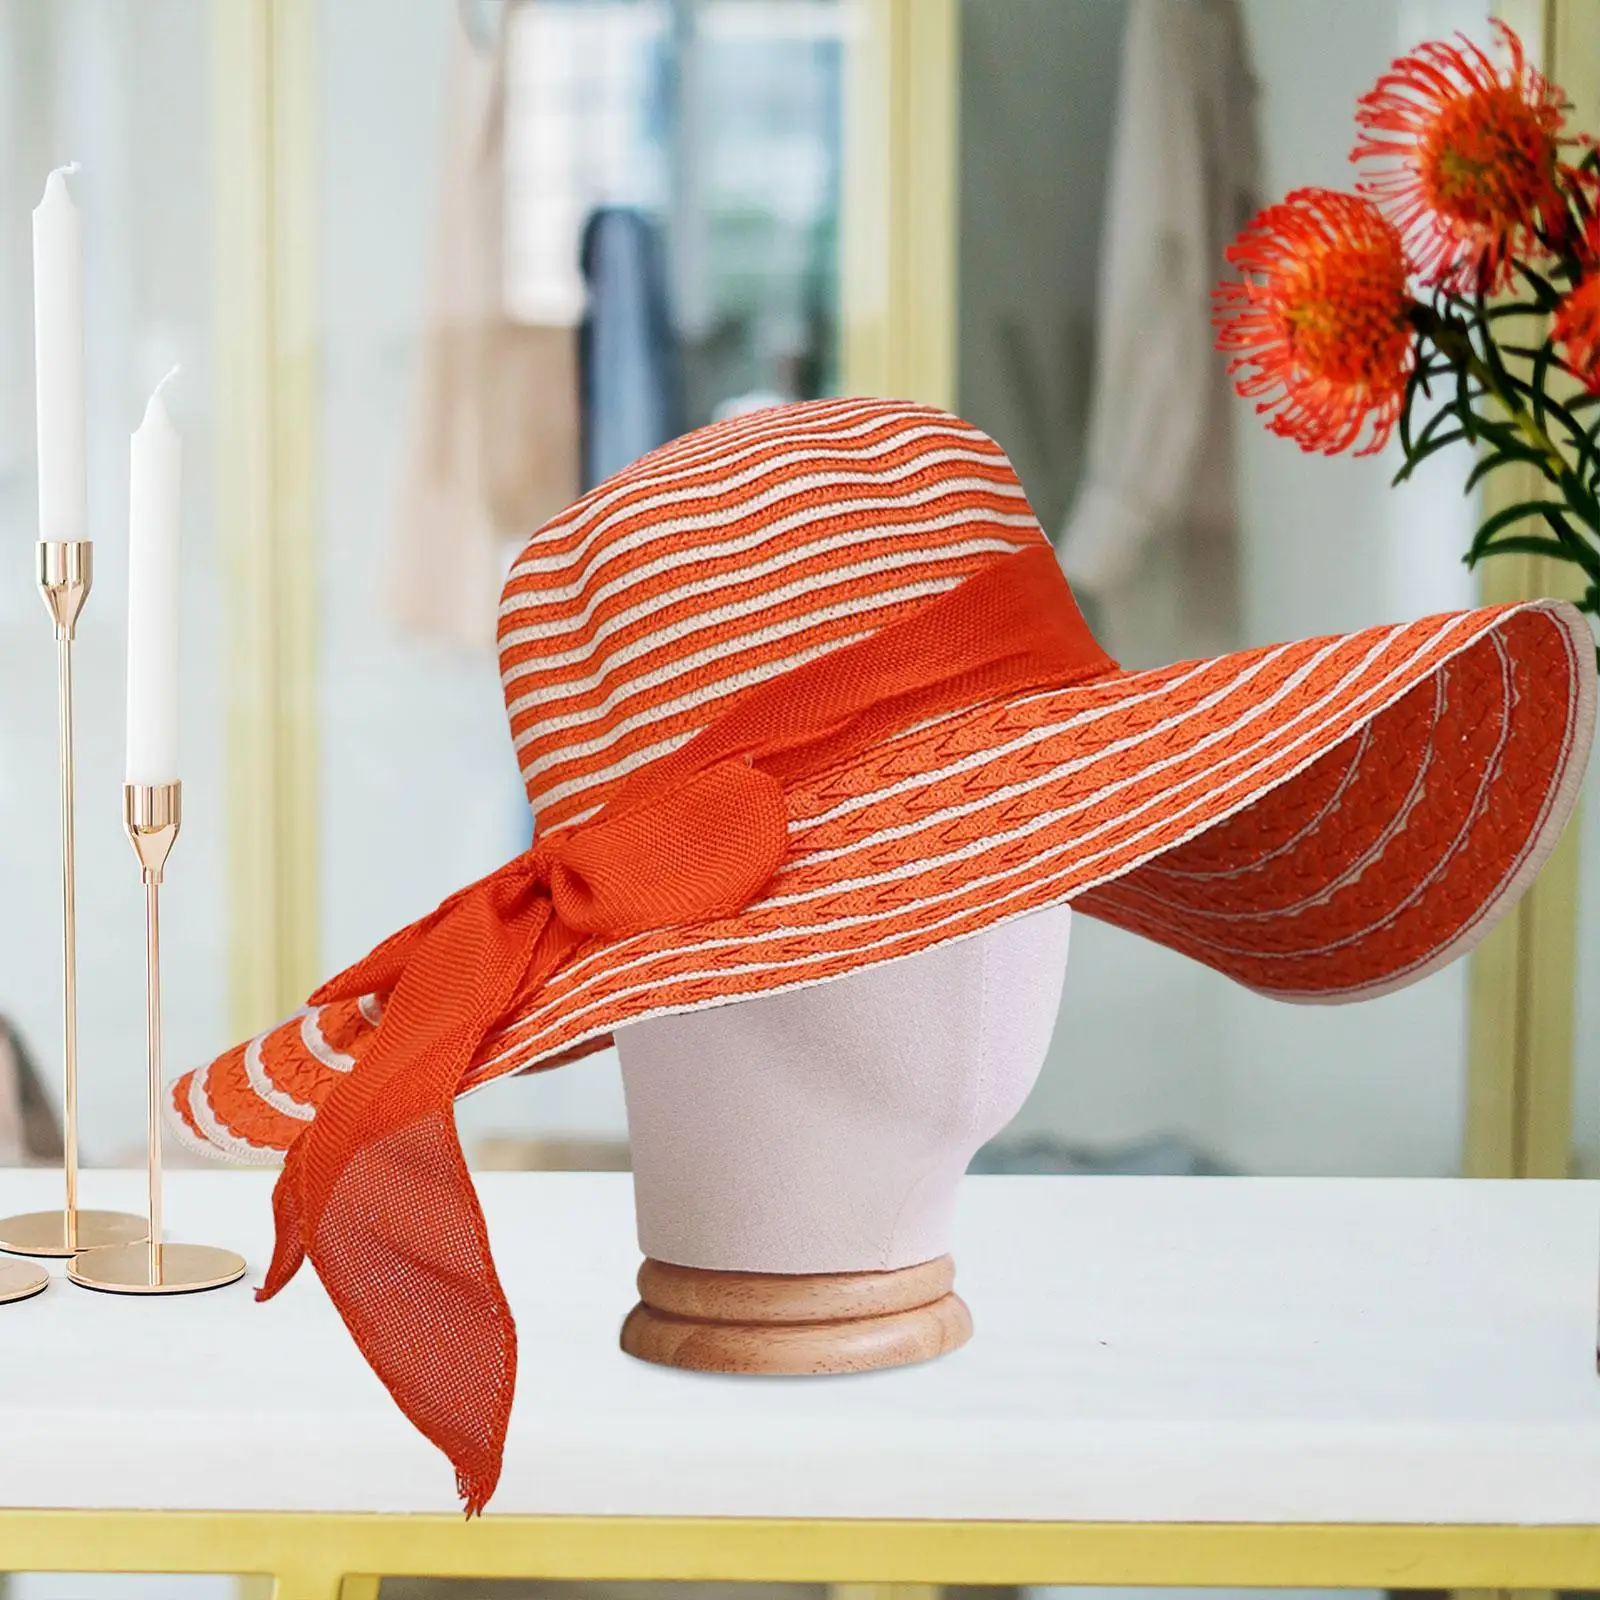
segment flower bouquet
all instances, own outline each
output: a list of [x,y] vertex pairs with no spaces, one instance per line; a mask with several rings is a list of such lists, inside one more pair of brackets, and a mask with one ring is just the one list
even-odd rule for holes
[[1466,556],[1468,566],[1504,552],[1549,556],[1581,570],[1582,610],[1600,615],[1600,163],[1594,143],[1567,133],[1565,96],[1529,63],[1515,33],[1496,23],[1504,61],[1463,39],[1425,44],[1398,60],[1357,106],[1356,193],[1304,188],[1257,214],[1226,252],[1240,277],[1218,285],[1213,302],[1219,349],[1231,354],[1230,375],[1271,429],[1311,452],[1373,454],[1397,431],[1404,456],[1397,483],[1433,454],[1461,443],[1478,451],[1466,489],[1510,464],[1524,464],[1542,478],[1537,494],[1497,508],[1481,524]]

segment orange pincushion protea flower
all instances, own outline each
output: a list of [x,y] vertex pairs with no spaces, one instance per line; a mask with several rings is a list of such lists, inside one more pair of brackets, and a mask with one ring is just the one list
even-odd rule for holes
[[1242,281],[1220,283],[1213,296],[1218,349],[1234,353],[1228,369],[1241,396],[1253,400],[1272,432],[1295,440],[1304,450],[1335,454],[1359,444],[1358,454],[1374,453],[1386,444],[1400,411],[1414,359],[1407,261],[1399,231],[1369,199],[1324,189],[1301,189],[1258,214],[1228,249],[1227,259],[1245,275]]
[[1503,72],[1480,47],[1462,37],[1455,43],[1430,41],[1398,60],[1358,105],[1357,122],[1363,133],[1351,157],[1368,172],[1360,189],[1380,202],[1400,228],[1423,281],[1458,293],[1498,292],[1511,280],[1513,256],[1541,255],[1538,233],[1558,236],[1567,225],[1566,203],[1559,184],[1563,94],[1528,62],[1517,35],[1498,21],[1495,25],[1511,59]]
[[1561,349],[1565,360],[1591,392],[1600,393],[1600,274],[1591,274],[1579,283],[1564,299],[1554,313],[1551,326],[1551,340]]
[[1577,238],[1575,254],[1584,274],[1557,306],[1552,316],[1549,337],[1568,365],[1591,393],[1600,393],[1600,211],[1590,208]]

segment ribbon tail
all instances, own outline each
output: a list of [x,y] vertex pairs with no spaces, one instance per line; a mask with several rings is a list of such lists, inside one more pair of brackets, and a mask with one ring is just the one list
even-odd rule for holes
[[264,1281],[255,1298],[260,1303],[275,1297],[296,1275],[305,1258],[300,1181],[300,1163],[295,1156],[302,1142],[298,1140],[289,1152],[274,1189],[273,1204],[276,1236],[273,1257]]
[[[515,1384],[518,1345],[511,1311],[491,1258],[487,1228],[457,1135],[453,1100],[481,1043],[532,974],[546,972],[568,941],[551,928],[551,904],[536,885],[511,881],[459,897],[415,943],[369,1048],[327,1097],[290,1154],[299,1179],[279,1216],[283,1224],[299,1219],[305,1252],[362,1353],[412,1424],[449,1457],[470,1515],[482,1510],[498,1482]],[[279,1232],[285,1263],[292,1259],[291,1232]]]
[[[314,1268],[363,1355],[412,1424],[450,1459],[468,1517],[481,1513],[498,1484],[515,1387],[518,1342],[512,1313],[492,1260],[485,1221],[459,1143],[452,1110],[388,1130],[353,1158],[323,1204],[307,1250]],[[375,1306],[367,1288],[379,1276],[398,1291],[389,1308]]]

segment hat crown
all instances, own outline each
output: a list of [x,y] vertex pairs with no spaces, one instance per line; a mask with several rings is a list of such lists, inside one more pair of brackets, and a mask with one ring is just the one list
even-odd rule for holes
[[716,717],[744,690],[892,624],[996,559],[1045,540],[1008,459],[983,432],[939,409],[897,401],[823,400],[773,408],[703,428],[652,452],[589,492],[533,535],[508,574],[499,615],[500,664],[512,735],[528,796],[542,831],[589,815],[628,773],[678,747]]

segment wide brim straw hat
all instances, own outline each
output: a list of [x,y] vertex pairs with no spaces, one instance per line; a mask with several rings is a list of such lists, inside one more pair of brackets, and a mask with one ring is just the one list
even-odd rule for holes
[[[454,1034],[456,1093],[593,1050],[628,1023],[825,981],[916,953],[1060,902],[1173,948],[1264,994],[1296,1002],[1351,1002],[1411,983],[1468,950],[1531,882],[1575,807],[1595,713],[1595,644],[1579,612],[1555,600],[1471,610],[1136,672],[1121,670],[1093,645],[1005,454],[983,433],[941,410],[888,400],[825,400],[752,413],[682,437],[593,490],[530,539],[504,585],[499,653],[512,736],[537,826],[539,912],[525,934],[545,951]],[[467,912],[452,902],[320,992],[304,1011],[174,1084],[169,1108],[180,1135],[214,1155],[273,1163],[337,1106],[344,1165],[383,1098],[347,1087],[379,1056],[391,1098],[400,1044],[383,1045],[390,994],[425,941]],[[946,637],[959,658],[933,690],[856,690],[846,733],[830,694],[908,658],[923,686]],[[428,968],[435,1003],[479,982],[470,929]],[[695,788],[721,749],[764,775],[761,794]],[[729,868],[716,853],[760,799],[766,852]],[[299,1230],[328,1281],[298,1180],[279,1227]],[[572,881],[595,881],[595,852],[619,868],[598,890],[600,910],[574,909]],[[633,895],[660,859],[689,884]],[[327,1174],[309,1189],[319,1209],[339,1185]],[[494,876],[461,904],[510,893]],[[644,814],[641,838],[617,840],[618,826]],[[463,1489],[481,1505],[482,1476],[464,1469]],[[676,814],[659,812],[665,790],[684,797]],[[1013,631],[1019,660],[996,666]]]

